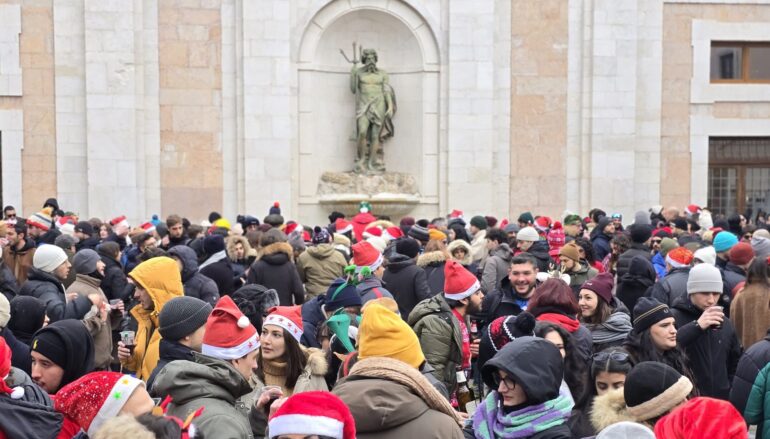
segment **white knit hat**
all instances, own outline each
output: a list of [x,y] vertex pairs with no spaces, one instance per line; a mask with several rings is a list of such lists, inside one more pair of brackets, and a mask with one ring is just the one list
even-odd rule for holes
[[723,283],[720,271],[714,266],[705,263],[697,265],[690,270],[687,285],[687,293],[690,294],[705,292],[710,293],[717,292],[721,293],[723,290]]
[[694,255],[694,259],[700,260],[701,262],[709,264],[715,267],[716,261],[716,252],[713,246],[708,246],[702,248],[695,251]]
[[33,267],[47,273],[51,273],[55,270],[67,260],[67,256],[63,249],[54,245],[42,245],[36,249],[33,258]]
[[523,228],[517,233],[516,237],[517,241],[521,241],[536,242],[540,240],[538,232],[533,227],[529,226]]

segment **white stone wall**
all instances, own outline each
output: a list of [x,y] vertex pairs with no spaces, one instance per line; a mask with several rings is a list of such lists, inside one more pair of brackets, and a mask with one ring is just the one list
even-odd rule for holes
[[8,4],[10,5],[0,5],[0,96],[22,96],[22,74],[19,55],[20,45],[19,35],[21,31],[21,9],[20,5]]
[[2,159],[0,166],[2,166],[2,198],[4,204],[12,203],[16,208],[19,215],[25,215],[22,211],[23,200],[21,187],[22,175],[22,165],[21,156],[24,143],[24,123],[22,110],[0,109],[0,132],[2,149],[1,153]]

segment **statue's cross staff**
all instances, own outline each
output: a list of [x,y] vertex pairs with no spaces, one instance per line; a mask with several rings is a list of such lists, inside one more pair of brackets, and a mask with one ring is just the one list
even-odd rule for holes
[[352,53],[353,59],[351,60],[346,54],[343,49],[339,49],[339,51],[344,58],[345,58],[348,63],[355,64],[359,63],[362,57],[362,46],[358,47],[358,53],[356,49],[357,47],[357,43],[353,41],[352,46],[353,51]]

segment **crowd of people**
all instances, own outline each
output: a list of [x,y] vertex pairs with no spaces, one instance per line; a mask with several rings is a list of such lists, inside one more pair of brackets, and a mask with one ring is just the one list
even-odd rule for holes
[[310,227],[284,218],[277,202],[263,219],[240,214],[234,223],[214,212],[199,226],[175,214],[131,227],[126,217],[82,219],[48,199],[41,210],[24,219],[6,205],[0,227],[0,438],[279,438],[283,439],[450,438],[746,438],[752,425],[757,438],[770,438],[770,236],[764,220],[735,214],[725,217],[694,205],[681,209],[657,206],[636,213],[632,221],[594,208],[586,217],[569,212],[556,219],[525,212],[514,221],[478,215],[467,218],[460,210],[434,219],[378,217],[366,201],[352,218],[333,211],[327,224]]

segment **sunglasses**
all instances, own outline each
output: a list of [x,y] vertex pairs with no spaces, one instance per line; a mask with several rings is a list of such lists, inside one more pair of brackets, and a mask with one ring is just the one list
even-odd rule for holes
[[743,238],[748,240],[752,239],[753,235],[754,234],[749,233],[744,235],[743,234]]
[[625,352],[600,352],[593,355],[592,359],[594,362],[601,363],[606,362],[610,359],[618,363],[625,363],[629,362],[629,354]]
[[650,241],[654,244],[660,244],[662,241],[662,239],[654,239]]
[[514,390],[516,385],[516,383],[509,377],[502,378],[498,373],[494,373],[492,376],[493,382],[496,388],[499,388],[501,382],[503,382],[504,383],[506,388],[510,390]]

